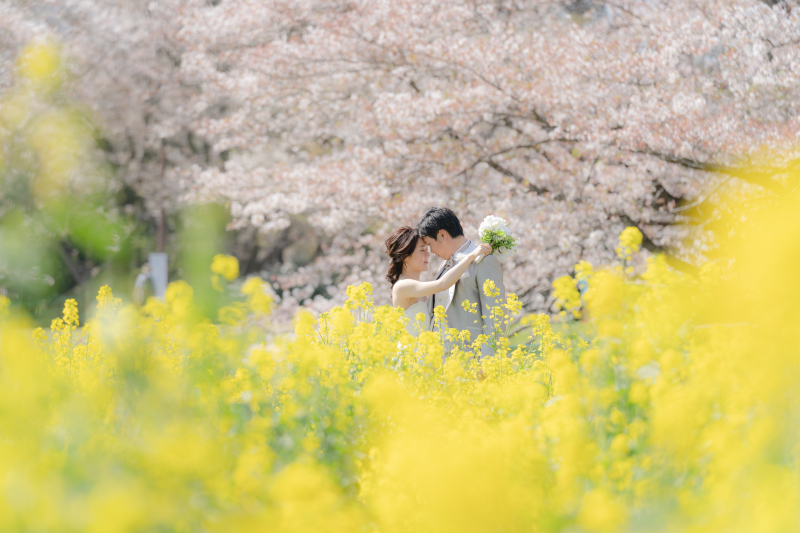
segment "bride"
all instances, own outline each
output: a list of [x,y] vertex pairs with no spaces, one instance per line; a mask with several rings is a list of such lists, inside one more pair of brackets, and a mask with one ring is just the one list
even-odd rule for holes
[[[426,303],[429,296],[448,289],[458,281],[467,268],[478,256],[491,254],[492,250],[490,245],[482,243],[473,251],[464,257],[437,280],[425,282],[420,281],[421,273],[427,271],[430,253],[427,246],[414,228],[407,226],[403,226],[394,231],[385,242],[387,255],[392,259],[386,278],[392,284],[392,301],[394,306],[402,308],[408,322],[406,327],[410,334],[417,336],[419,332],[430,329],[430,318]],[[417,316],[421,312],[425,319],[417,323]]]

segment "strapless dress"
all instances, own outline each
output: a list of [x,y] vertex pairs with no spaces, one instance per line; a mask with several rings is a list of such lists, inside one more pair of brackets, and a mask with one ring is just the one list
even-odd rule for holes
[[[428,331],[430,328],[430,316],[428,312],[427,301],[418,301],[404,311],[404,316],[407,320],[406,329],[411,335],[416,337],[422,331]],[[423,321],[418,321],[417,317],[420,313],[424,315]]]

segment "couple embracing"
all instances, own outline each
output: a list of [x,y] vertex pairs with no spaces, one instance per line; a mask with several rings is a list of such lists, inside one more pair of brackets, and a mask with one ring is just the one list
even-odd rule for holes
[[[394,305],[403,309],[408,322],[407,328],[413,336],[420,330],[430,330],[433,326],[433,309],[441,305],[445,310],[448,327],[470,332],[470,338],[473,342],[482,333],[489,335],[495,330],[489,309],[501,304],[504,299],[503,271],[500,261],[491,254],[492,248],[488,244],[476,243],[466,238],[459,220],[453,211],[445,207],[437,206],[427,210],[415,227],[404,226],[394,231],[386,241],[386,252],[392,260],[386,278],[392,285],[392,301]],[[428,260],[431,252],[444,261],[433,281],[420,281],[422,273],[428,270]],[[490,279],[500,292],[492,298],[484,293],[483,284]],[[482,349],[482,355],[490,355],[494,352],[487,344]],[[477,315],[465,308],[465,301],[474,306]],[[421,324],[417,323],[416,318],[421,312],[425,318]],[[485,256],[481,261],[475,262],[480,256]]]

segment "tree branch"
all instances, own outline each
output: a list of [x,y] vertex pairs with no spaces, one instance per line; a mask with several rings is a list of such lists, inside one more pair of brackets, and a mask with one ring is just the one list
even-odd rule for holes
[[626,150],[632,153],[651,156],[670,163],[697,170],[725,174],[740,179],[748,183],[758,185],[780,196],[784,196],[790,192],[786,186],[779,182],[773,179],[767,174],[777,175],[795,167],[800,164],[799,162],[784,168],[773,168],[767,173],[734,168],[716,164],[704,163],[694,160],[675,156],[651,150],[644,150]]
[[550,191],[545,188],[535,186],[528,180],[501,166],[489,158],[481,161],[487,163],[488,166],[496,171],[513,179],[522,185],[528,185],[528,192],[534,192],[540,195]]
[[56,247],[59,255],[63,262],[67,267],[76,286],[77,285],[81,285],[85,280],[85,276],[82,274],[80,266],[74,262],[71,256],[66,249],[67,243],[61,242]]

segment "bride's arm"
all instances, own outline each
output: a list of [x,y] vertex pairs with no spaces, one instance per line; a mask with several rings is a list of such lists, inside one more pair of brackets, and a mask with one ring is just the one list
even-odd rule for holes
[[455,265],[438,280],[425,282],[407,279],[401,280],[397,282],[394,289],[396,298],[418,298],[431,295],[448,289],[455,284],[471,263],[478,257],[484,254],[489,255],[492,250],[490,245],[482,243],[478,248],[469,254]]

